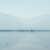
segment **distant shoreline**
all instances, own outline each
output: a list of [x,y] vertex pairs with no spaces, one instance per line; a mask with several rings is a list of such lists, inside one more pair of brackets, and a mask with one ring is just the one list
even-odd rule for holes
[[50,32],[50,30],[0,30],[0,32]]

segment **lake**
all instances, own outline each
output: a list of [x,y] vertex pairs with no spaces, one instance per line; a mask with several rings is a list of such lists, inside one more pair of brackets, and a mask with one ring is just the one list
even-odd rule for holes
[[50,50],[50,32],[0,32],[0,50]]

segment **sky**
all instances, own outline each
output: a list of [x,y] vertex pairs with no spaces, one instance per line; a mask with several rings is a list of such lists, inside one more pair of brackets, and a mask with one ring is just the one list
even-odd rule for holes
[[50,0],[0,0],[0,12],[7,14],[10,14],[16,16],[24,16],[22,17],[26,16],[24,17],[29,16],[37,16],[50,13]]
[[[0,14],[8,15],[8,16],[14,16],[13,18],[11,17],[11,19],[8,23],[7,25],[11,23],[12,24],[13,23],[14,26],[16,24],[18,23],[19,25],[18,26],[26,26],[29,27],[32,26],[32,23],[33,23],[33,26],[37,27],[36,26],[39,26],[40,25],[40,20],[41,20],[41,18],[40,17],[42,17],[42,16],[46,16],[47,17],[46,15],[50,16],[50,0],[0,0]],[[0,25],[6,25],[7,22],[4,21],[5,19],[8,19],[9,20],[9,17],[8,18],[4,17],[4,19],[2,21],[4,21],[3,23],[5,23],[5,24],[2,24],[2,22],[0,22]],[[2,19],[3,17],[0,16],[0,19]],[[14,19],[14,21],[11,21],[12,20]],[[15,21],[17,22],[14,24]],[[44,21],[43,18],[42,19]],[[39,18],[38,18],[39,15]],[[45,25],[48,26],[48,25]],[[17,21],[17,20],[19,20]],[[37,20],[39,20],[37,21]],[[49,21],[47,20],[47,21]],[[38,18],[38,19],[37,18]],[[1,21],[1,20],[0,20]],[[46,21],[46,20],[45,20]],[[11,21],[11,22],[10,21]],[[43,23],[44,24],[44,23]],[[47,24],[47,23],[46,23]],[[49,24],[50,25],[50,24]],[[28,26],[29,25],[29,26]]]

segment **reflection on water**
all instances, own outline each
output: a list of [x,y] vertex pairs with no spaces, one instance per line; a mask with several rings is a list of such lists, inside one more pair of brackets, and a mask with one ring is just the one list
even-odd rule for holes
[[50,32],[0,32],[0,50],[50,50]]

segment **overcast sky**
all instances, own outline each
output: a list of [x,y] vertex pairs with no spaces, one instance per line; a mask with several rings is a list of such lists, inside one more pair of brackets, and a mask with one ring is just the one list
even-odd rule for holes
[[38,15],[49,14],[50,12],[50,0],[0,0],[0,12],[8,14],[11,14],[17,16],[38,16],[36,15],[40,16]]
[[[30,26],[31,25],[32,26],[32,22],[34,26],[37,26],[40,25],[39,21],[40,22],[41,18],[39,18],[37,19],[38,16],[42,17],[43,15],[46,16],[46,15],[49,15],[50,16],[50,0],[0,0],[0,13],[2,13],[2,14],[11,15],[11,16],[17,16],[13,18],[11,17],[12,19],[15,19],[14,21],[15,22],[19,18],[19,21],[15,23],[18,23],[19,25],[23,26],[23,25],[28,26],[29,25]],[[3,22],[6,18],[3,19]],[[12,24],[11,22],[14,22],[10,20],[11,21],[10,23]],[[0,19],[2,19],[0,15]],[[43,21],[43,18],[42,18],[42,21]],[[48,19],[47,19],[47,22],[48,22]],[[7,18],[9,20],[9,18]],[[37,20],[39,20],[37,21]],[[16,18],[16,19],[15,18]],[[34,19],[34,20],[33,19]],[[6,22],[5,22],[6,23]],[[0,24],[1,24],[1,23]],[[9,23],[8,23],[9,24]],[[13,23],[14,24],[14,23]],[[20,24],[19,23],[20,23]],[[23,23],[23,24],[22,24]],[[43,23],[44,24],[44,23]],[[46,23],[47,24],[47,23]],[[6,25],[6,24],[5,24]],[[50,25],[50,24],[49,25]],[[48,25],[47,26],[48,26]]]

